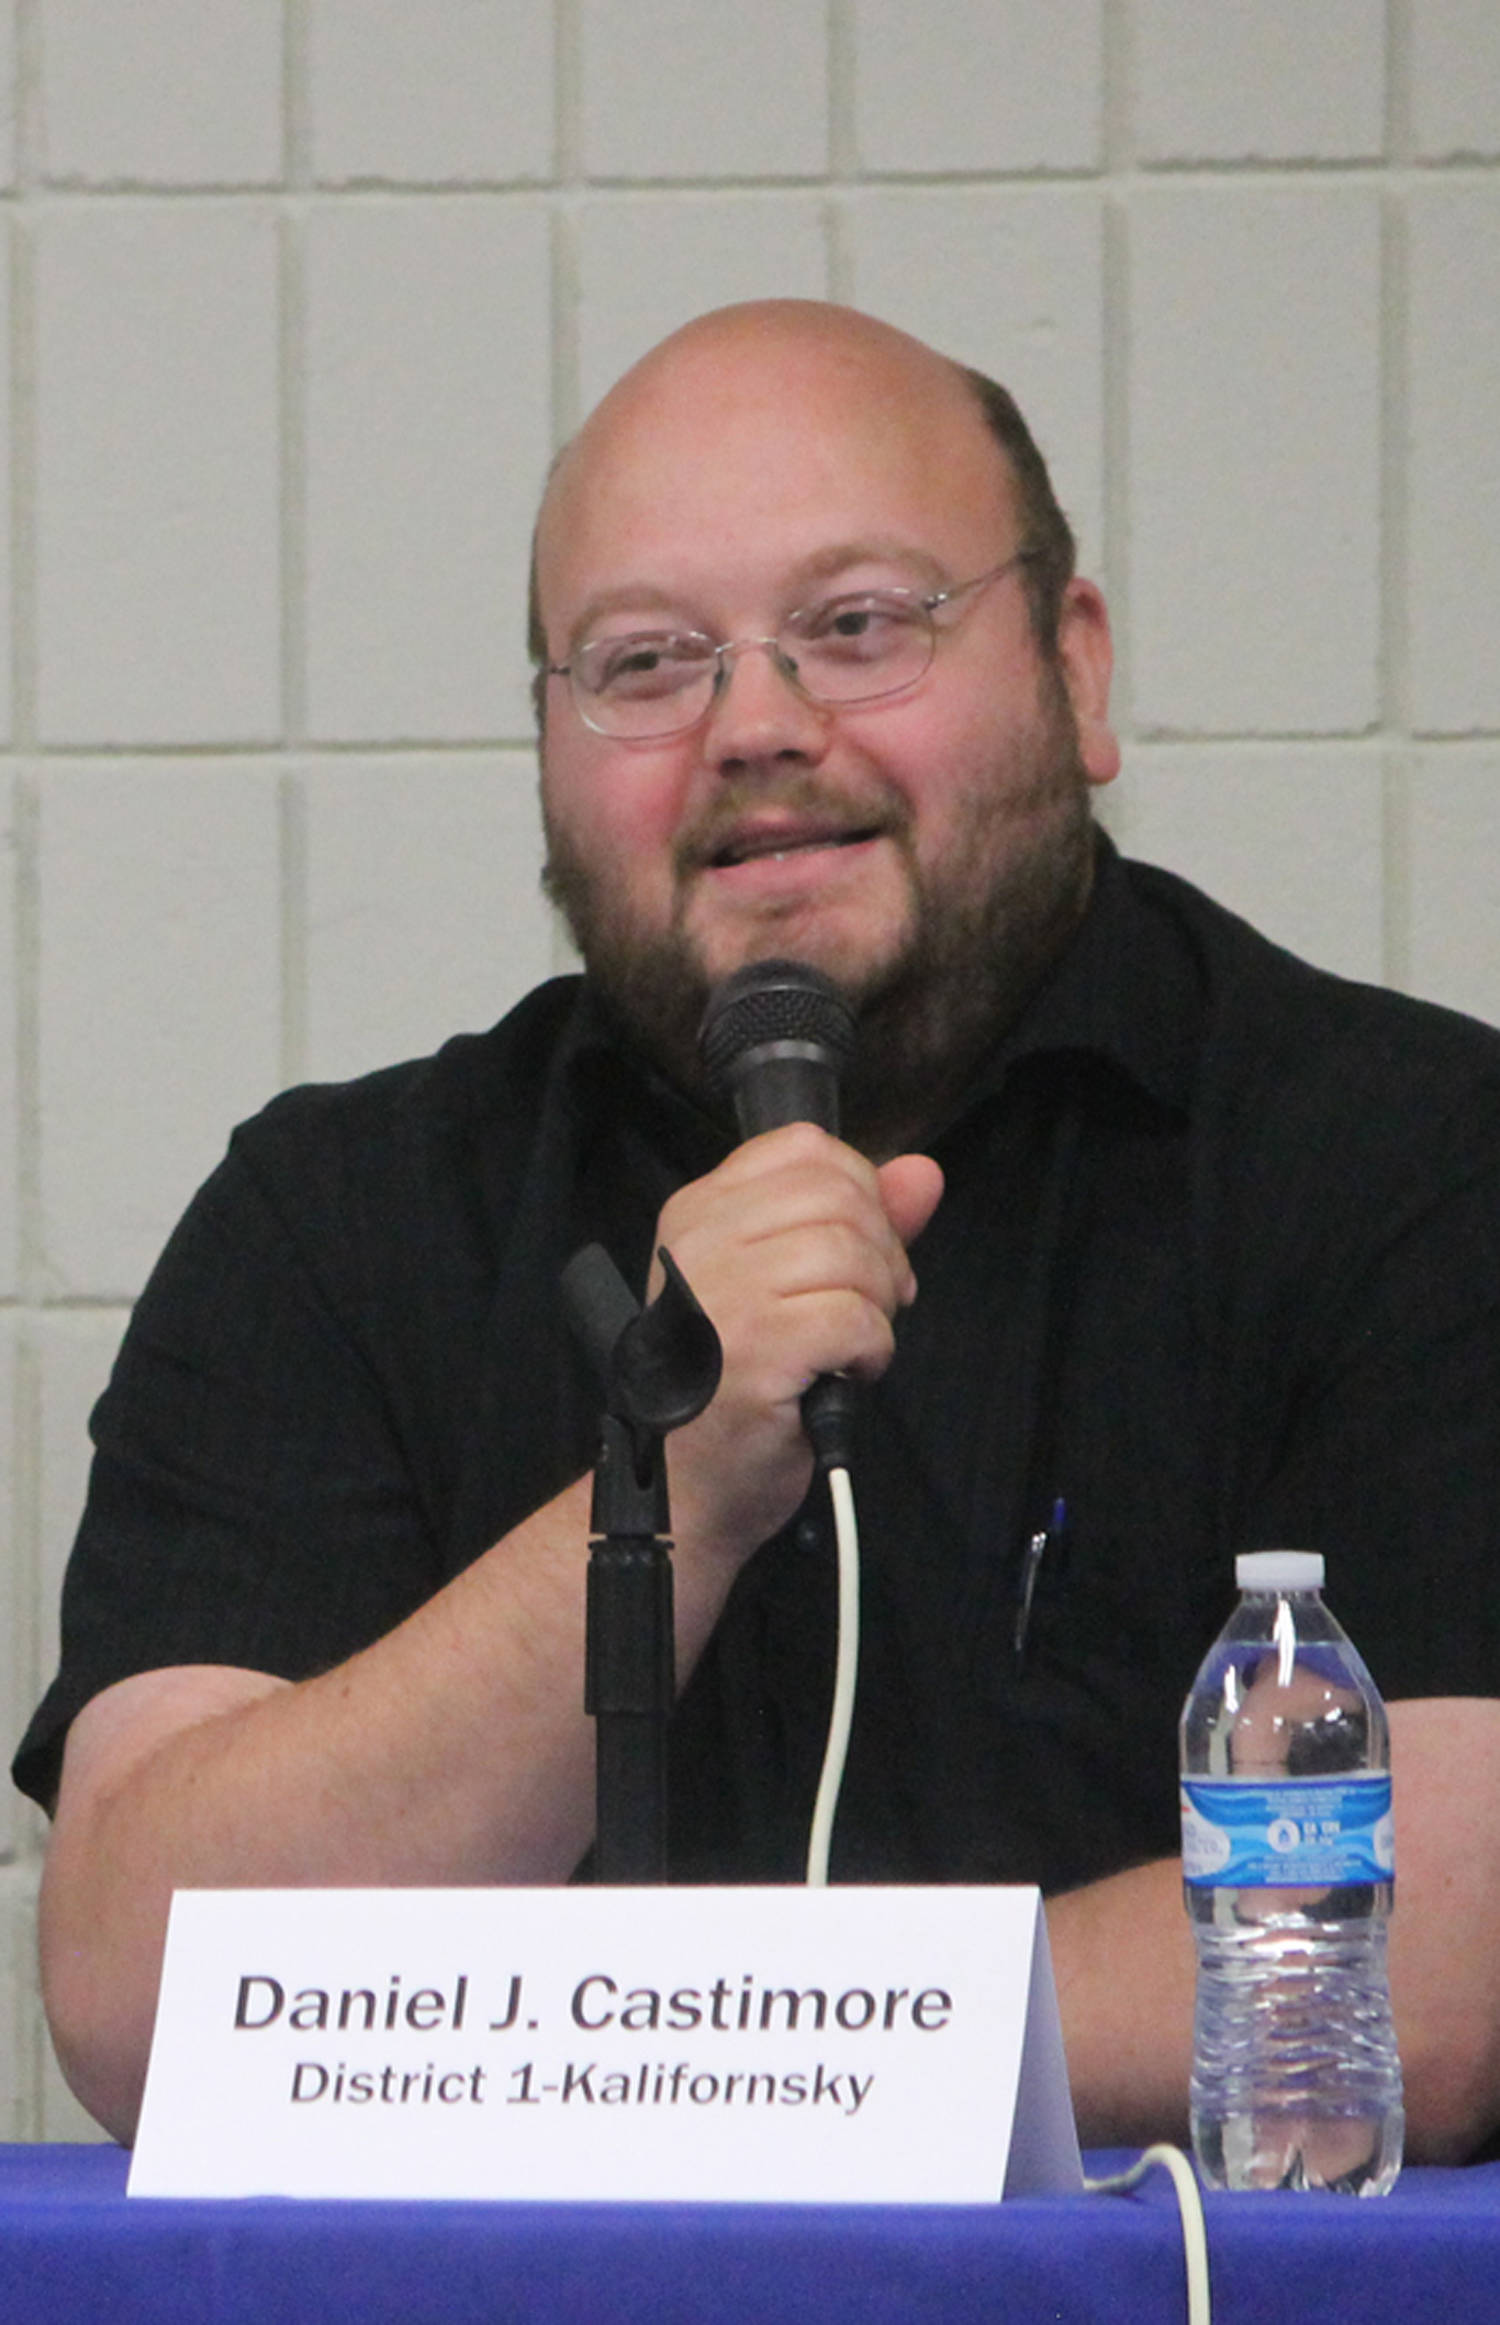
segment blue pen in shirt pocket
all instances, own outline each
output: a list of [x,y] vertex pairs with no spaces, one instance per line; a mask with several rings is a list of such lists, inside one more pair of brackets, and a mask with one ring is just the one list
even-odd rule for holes
[[1066,1504],[1063,1495],[1054,1497],[1048,1522],[1029,1536],[1024,1550],[1018,1587],[1013,1639],[1015,1655],[1018,1663],[1024,1655],[1037,1581],[1044,1556],[1051,1550],[1055,1558],[1066,1530]]

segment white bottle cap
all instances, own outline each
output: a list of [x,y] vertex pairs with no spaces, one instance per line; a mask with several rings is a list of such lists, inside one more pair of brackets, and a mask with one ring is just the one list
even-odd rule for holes
[[1235,1565],[1236,1586],[1242,1591],[1268,1592],[1319,1589],[1324,1584],[1325,1562],[1322,1553],[1279,1549],[1237,1554]]

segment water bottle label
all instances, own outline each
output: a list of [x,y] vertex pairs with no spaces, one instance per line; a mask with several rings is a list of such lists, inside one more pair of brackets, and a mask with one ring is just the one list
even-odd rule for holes
[[1224,1887],[1330,1887],[1391,1881],[1395,1867],[1390,1773],[1365,1773],[1340,1777],[1278,1780],[1183,1778],[1181,1794],[1184,1880],[1190,1885]]

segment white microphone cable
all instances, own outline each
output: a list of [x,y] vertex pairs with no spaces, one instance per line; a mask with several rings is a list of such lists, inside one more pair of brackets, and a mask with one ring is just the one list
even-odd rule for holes
[[1128,2169],[1104,2178],[1084,2180],[1085,2190],[1090,2193],[1125,2193],[1133,2189],[1154,2166],[1165,2169],[1172,2179],[1178,2207],[1183,2245],[1189,2325],[1211,2325],[1211,2294],[1205,2218],[1200,2190],[1189,2159],[1183,2151],[1165,2142],[1148,2146]]
[[860,1558],[857,1520],[849,1468],[839,1463],[826,1470],[835,1523],[837,1554],[837,1641],[833,1697],[820,1780],[811,1824],[805,1878],[808,1886],[826,1886],[828,1879],[829,1850],[845,1767],[857,1685],[860,1623]]

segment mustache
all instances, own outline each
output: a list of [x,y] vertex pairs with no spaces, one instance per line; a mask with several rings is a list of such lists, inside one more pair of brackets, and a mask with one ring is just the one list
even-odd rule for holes
[[721,858],[746,826],[765,817],[785,816],[806,825],[823,837],[888,836],[903,839],[909,835],[912,820],[910,807],[894,786],[876,784],[857,794],[832,788],[811,777],[791,774],[780,779],[759,774],[748,778],[727,777],[706,807],[678,834],[673,848],[674,868],[679,875],[702,870]]

